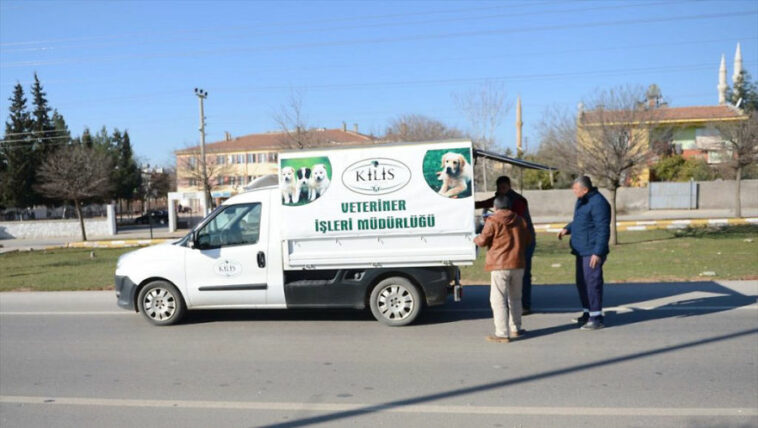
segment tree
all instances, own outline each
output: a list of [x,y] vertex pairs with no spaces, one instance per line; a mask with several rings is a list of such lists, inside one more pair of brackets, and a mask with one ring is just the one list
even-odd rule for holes
[[[142,178],[141,172],[134,158],[129,135],[126,130],[122,135],[119,130],[115,129],[111,138],[114,143],[114,161],[113,178],[114,190],[113,195],[119,202],[119,207],[122,201],[126,201],[127,211],[130,211],[131,204],[132,200],[136,197],[140,189]],[[124,212],[121,208],[119,211]]]
[[82,204],[90,200],[107,196],[111,189],[111,158],[107,154],[92,148],[75,145],[59,148],[48,157],[40,166],[37,171],[39,179],[37,190],[45,196],[52,199],[71,202],[75,207],[81,228],[82,240],[87,241],[86,233],[82,211]]
[[53,133],[54,137],[53,136],[51,140],[55,146],[58,146],[66,144],[70,144],[72,142],[71,135],[70,131],[64,118],[57,110],[53,110],[52,121],[54,129]]
[[9,99],[11,103],[9,110],[9,117],[5,124],[5,133],[0,149],[0,204],[11,207],[28,207],[34,203],[34,192],[32,188],[34,173],[34,150],[32,136],[32,119],[27,109],[26,100],[22,85],[18,83],[14,86],[13,94]]
[[[616,197],[618,188],[636,178],[639,172],[647,165],[651,155],[651,140],[661,133],[659,111],[656,106],[641,102],[645,98],[645,91],[637,87],[616,87],[608,90],[599,91],[586,103],[587,109],[582,104],[578,116],[573,122],[570,115],[558,114],[556,123],[546,123],[542,131],[543,143],[549,146],[554,155],[563,156],[563,160],[556,158],[555,165],[561,165],[568,171],[576,175],[585,174],[594,178],[599,185],[608,189],[610,193],[611,217],[611,245],[617,244],[616,215]],[[575,130],[575,135],[571,137],[571,130]]]
[[94,146],[94,141],[90,131],[86,126],[80,138],[78,139],[81,145],[88,148],[93,148]]
[[640,105],[640,100],[645,100],[645,93],[640,88],[628,87],[618,87],[598,93],[589,103],[589,109],[581,114],[578,120],[578,156],[579,166],[590,175],[598,179],[611,192],[611,245],[617,244],[616,215],[616,197],[618,188],[635,178],[647,164],[650,157],[651,141],[654,135],[661,133],[658,119],[659,111],[655,106]]
[[507,94],[503,85],[499,83],[488,81],[475,88],[470,89],[460,93],[453,94],[453,98],[457,108],[466,118],[470,126],[470,133],[475,143],[483,149],[491,149],[498,145],[497,137],[497,130],[512,107],[512,102],[508,100]]
[[[143,202],[143,207],[148,206],[151,199],[155,200],[167,195],[172,189],[172,171],[161,169],[155,170],[151,170],[147,173],[145,178],[141,182],[141,186],[139,190],[140,196]],[[148,165],[145,169],[150,169]]]
[[686,159],[680,155],[671,155],[660,158],[651,168],[655,179],[662,181],[680,182],[692,180],[701,181],[711,180],[715,178],[716,174],[703,159],[691,158]]
[[[500,145],[496,133],[512,106],[512,102],[508,98],[504,85],[493,81],[487,81],[478,86],[459,93],[454,93],[452,97],[457,108],[466,118],[469,124],[469,132],[475,145],[479,148],[489,150],[496,149]],[[501,172],[488,167],[488,159],[481,159],[480,175],[482,188],[486,191],[488,182],[494,181]],[[518,156],[523,155],[518,152]]]
[[286,104],[282,105],[279,109],[273,116],[274,120],[278,125],[281,131],[281,135],[279,143],[283,147],[289,149],[299,149],[322,146],[328,143],[328,139],[323,134],[307,124],[303,111],[303,95],[301,91],[292,91]]
[[741,183],[743,169],[758,162],[758,111],[754,111],[747,119],[734,123],[726,125],[721,124],[716,126],[724,140],[724,149],[723,154],[727,165],[734,171],[735,177],[735,190],[734,217],[741,217],[741,203],[740,199]]
[[753,81],[749,72],[745,70],[742,70],[734,82],[734,86],[728,91],[727,98],[730,99],[733,105],[737,105],[739,102],[739,107],[748,113],[758,110],[758,89]]
[[455,128],[450,127],[439,121],[423,115],[415,114],[405,114],[392,119],[385,131],[384,140],[391,141],[413,142],[439,140],[455,138],[460,138],[464,136],[463,132]]
[[200,147],[191,147],[177,153],[177,168],[176,175],[178,180],[187,180],[191,182],[195,182],[198,187],[203,188],[204,181],[207,189],[207,200],[212,201],[211,193],[212,189],[216,188],[219,180],[231,173],[232,169],[227,163],[218,162],[218,156],[224,157],[227,155],[210,155],[206,154],[206,175],[203,174],[201,159],[202,159]]
[[[32,107],[31,118],[32,143],[34,152],[33,156],[35,165],[38,165],[47,158],[50,153],[55,150],[55,125],[50,115],[51,109],[48,104],[47,95],[36,73],[34,73],[34,81],[31,88]],[[34,203],[46,203],[51,202],[35,192],[33,196]],[[36,188],[37,179],[36,175],[32,175],[32,189]]]
[[554,173],[554,188],[567,188],[571,186],[572,181],[582,173],[578,160],[579,153],[577,141],[577,135],[576,116],[565,109],[554,107],[550,107],[544,111],[537,125],[537,130],[539,141],[538,159],[543,163],[557,168],[558,172]]

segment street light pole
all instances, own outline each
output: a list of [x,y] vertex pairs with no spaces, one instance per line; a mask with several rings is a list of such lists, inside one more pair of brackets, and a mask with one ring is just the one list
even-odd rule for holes
[[207,215],[210,208],[210,202],[206,164],[205,145],[205,127],[204,104],[204,100],[207,98],[208,92],[201,89],[195,88],[194,91],[199,101],[200,126],[199,127],[201,142],[201,158],[202,172],[203,190],[206,212],[202,215]]

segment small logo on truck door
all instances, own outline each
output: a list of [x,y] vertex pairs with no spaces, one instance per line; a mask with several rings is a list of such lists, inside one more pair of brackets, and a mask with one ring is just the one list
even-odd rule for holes
[[390,193],[399,190],[409,183],[411,179],[411,172],[409,168],[401,162],[396,160],[384,158],[370,158],[356,162],[351,165],[343,172],[342,177],[343,184],[349,189],[356,193],[368,195],[378,195]]
[[214,266],[215,273],[222,276],[229,277],[234,276],[240,274],[242,270],[242,266],[238,263],[234,261],[226,260],[222,260]]

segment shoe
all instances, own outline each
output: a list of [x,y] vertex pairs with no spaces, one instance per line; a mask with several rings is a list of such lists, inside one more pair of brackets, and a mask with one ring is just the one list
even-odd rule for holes
[[582,325],[586,324],[589,320],[589,314],[585,312],[582,316],[576,318],[572,318],[571,322]]
[[604,328],[604,325],[602,321],[598,320],[590,320],[580,328],[582,329],[580,330],[598,330]]
[[507,343],[511,340],[507,337],[503,337],[494,335],[490,335],[486,337],[486,340],[490,342],[501,343]]
[[511,337],[513,338],[517,338],[526,334],[526,329],[525,329],[521,328],[523,329],[519,329],[516,331],[511,331]]

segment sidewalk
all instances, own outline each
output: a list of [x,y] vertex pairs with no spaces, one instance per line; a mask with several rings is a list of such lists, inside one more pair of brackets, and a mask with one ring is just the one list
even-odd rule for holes
[[[715,218],[711,219],[705,218],[666,220],[648,220],[626,221],[617,221],[617,231],[639,231],[661,229],[683,229],[689,227],[720,226],[754,224],[758,225],[758,217],[753,217],[749,218]],[[555,233],[559,232],[569,222],[560,222],[562,223],[535,224],[535,230],[538,232],[546,232]]]
[[[701,219],[724,219],[733,217],[733,213],[731,209],[700,209],[696,210],[656,210],[640,211],[628,213],[618,213],[616,222],[635,221],[672,220]],[[532,215],[533,224],[545,224],[562,223],[564,225],[572,220],[572,215],[548,215],[544,216],[536,215]],[[749,218],[758,217],[758,209],[754,208],[744,208],[742,211],[742,218]]]
[[[619,215],[617,225],[619,231],[636,231],[660,229],[680,229],[688,227],[717,226],[754,224],[758,225],[758,209],[743,209],[743,218],[730,218],[731,210],[726,210],[663,210],[639,212]],[[136,229],[124,230],[115,237],[109,236],[95,236],[84,242],[70,238],[6,239],[0,241],[0,252],[38,250],[53,248],[119,248],[152,245],[181,238],[190,231],[187,229],[169,233],[166,227],[153,229],[153,240],[148,229]],[[537,232],[558,233],[572,218],[565,216],[535,216],[533,218]]]
[[83,242],[75,238],[65,237],[57,237],[30,239],[0,239],[0,254],[5,252],[18,251],[41,250],[55,248],[116,248],[152,245],[180,238],[187,234],[190,230],[179,230],[175,232],[168,232],[167,226],[162,228],[153,228],[153,236],[151,240],[149,228],[124,230],[115,236],[93,236]]

